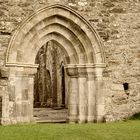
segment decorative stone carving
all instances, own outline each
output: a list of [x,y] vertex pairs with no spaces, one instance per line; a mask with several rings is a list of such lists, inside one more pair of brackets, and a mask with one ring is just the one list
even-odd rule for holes
[[[35,58],[38,51],[46,42],[53,41],[60,47],[65,55],[66,59],[66,64],[65,69],[69,77],[70,81],[67,85],[68,93],[69,91],[68,98],[69,122],[80,122],[78,123],[92,122],[95,120],[97,107],[95,105],[95,98],[97,93],[101,97],[100,91],[102,91],[98,89],[102,88],[102,84],[94,83],[94,75],[102,75],[102,70],[96,69],[97,65],[102,65],[105,61],[102,43],[99,38],[95,30],[91,24],[79,14],[75,11],[69,7],[58,4],[48,6],[41,9],[32,14],[29,18],[25,20],[13,35],[9,44],[6,55],[6,66],[10,68],[10,74],[8,77],[9,82],[8,89],[12,88],[11,89],[14,94],[11,94],[9,90],[7,90],[9,96],[4,101],[4,107],[7,107],[7,112],[2,116],[3,123],[8,123],[29,122],[33,121],[33,93],[34,81],[33,76],[37,71],[38,65],[35,64]],[[11,87],[15,86],[15,90]],[[57,87],[53,87],[54,90]],[[98,107],[101,107],[99,103]],[[7,104],[10,105],[8,108]],[[94,102],[92,105],[92,101]]]
[[68,75],[68,76],[72,77],[76,77],[74,78],[78,77],[78,69],[74,66],[68,66],[67,68],[66,66],[66,71]]

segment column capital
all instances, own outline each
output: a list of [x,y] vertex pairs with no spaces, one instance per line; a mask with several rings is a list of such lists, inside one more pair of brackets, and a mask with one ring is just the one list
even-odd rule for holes
[[78,70],[76,66],[77,65],[69,65],[65,66],[66,71],[68,75],[68,76],[72,77],[76,77],[74,78],[78,77]]
[[105,67],[96,67],[95,70],[95,77],[97,80],[101,80],[103,78],[103,74],[105,69]]
[[88,63],[86,64],[69,64],[65,66],[66,71],[67,69],[67,73],[69,76],[76,77],[83,77],[96,75],[94,76],[98,77],[102,77],[102,75],[103,71],[106,66],[106,64],[102,63],[97,63],[97,64],[95,63],[91,64],[93,63]]
[[67,70],[67,74],[72,77],[85,77],[87,74],[87,69],[86,65],[82,65],[79,64],[75,65],[69,65],[65,66],[66,70]]
[[0,69],[0,76],[1,78],[5,78],[9,77],[10,73],[10,69],[7,67],[3,67],[1,68]]
[[[31,76],[35,74],[36,72],[37,74],[37,68],[35,67],[30,68],[24,67],[7,67],[7,71],[8,69],[7,73],[7,77],[14,76],[20,77],[21,76]],[[6,72],[5,73],[6,75]]]

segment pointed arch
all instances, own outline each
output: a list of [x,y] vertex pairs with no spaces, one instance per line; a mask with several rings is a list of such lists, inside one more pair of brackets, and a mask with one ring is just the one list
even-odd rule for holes
[[[67,53],[71,64],[92,64],[96,64],[105,63],[105,59],[104,55],[103,46],[93,26],[91,26],[89,22],[80,15],[74,10],[69,7],[63,5],[57,4],[49,6],[48,6],[41,9],[31,15],[30,17],[23,21],[23,22],[18,28],[14,34],[10,42],[7,50],[6,59],[6,64],[7,66],[14,65],[18,66],[23,65],[26,67],[35,65],[35,57],[38,51],[41,47],[41,45],[45,44],[48,40],[53,40],[59,43]],[[75,59],[72,59],[74,55]]]

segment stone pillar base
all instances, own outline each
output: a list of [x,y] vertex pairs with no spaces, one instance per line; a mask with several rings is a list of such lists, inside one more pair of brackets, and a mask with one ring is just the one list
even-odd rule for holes
[[105,117],[103,116],[97,116],[97,118],[96,122],[105,122]]
[[78,121],[76,116],[69,116],[68,121],[70,123],[77,123]]
[[1,118],[1,125],[10,125],[20,123],[20,124],[25,123],[31,123],[35,122],[35,121],[34,117],[30,118],[23,118],[19,117],[17,118]]
[[88,116],[88,119],[87,119],[89,123],[95,122],[95,117],[93,116]]

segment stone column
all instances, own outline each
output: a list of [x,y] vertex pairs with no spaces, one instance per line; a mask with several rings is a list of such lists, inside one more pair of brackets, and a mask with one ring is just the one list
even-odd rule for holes
[[1,124],[4,125],[10,124],[9,113],[9,98],[8,93],[9,95],[8,90],[8,86],[5,86],[3,90],[2,101],[2,113],[1,120]]
[[88,89],[87,84],[87,73],[86,68],[82,66],[78,66],[78,74],[79,90],[79,123],[83,123],[87,122],[87,117],[88,111],[87,113],[88,109],[87,111],[88,105],[88,91],[87,87]]
[[103,71],[105,66],[104,64],[100,64],[99,66],[99,64],[95,66],[95,70],[96,86],[96,118],[97,122],[103,122],[105,118],[104,119],[105,113],[105,98],[104,94],[105,96],[104,89],[103,75]]
[[10,124],[9,113],[9,91],[8,93],[9,89],[9,83],[8,79],[9,75],[9,68],[4,67],[0,69],[0,78],[2,81],[0,83],[3,85],[0,85],[1,86],[3,87],[1,92],[2,102],[2,107],[1,122],[0,122],[3,126],[4,125]]
[[76,123],[78,120],[78,95],[79,97],[78,92],[79,92],[78,85],[78,80],[77,75],[78,77],[78,71],[76,67],[72,66],[69,66],[66,68],[68,76],[70,76],[70,83],[69,87],[68,106],[69,117],[68,119],[70,123]]
[[88,122],[94,122],[96,118],[95,119],[96,113],[96,98],[95,100],[96,92],[95,77],[94,68],[92,67],[88,67],[87,70],[88,77],[87,81],[88,87]]

